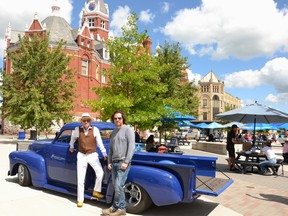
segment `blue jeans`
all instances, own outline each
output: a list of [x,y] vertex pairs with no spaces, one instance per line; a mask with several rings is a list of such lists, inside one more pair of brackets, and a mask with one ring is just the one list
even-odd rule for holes
[[131,166],[130,163],[126,169],[127,170],[121,170],[121,164],[124,162],[120,162],[116,163],[113,163],[111,172],[112,174],[112,182],[115,190],[114,199],[112,207],[115,210],[119,209],[124,210],[126,210],[126,205],[125,196],[124,185],[126,181]]
[[260,162],[259,167],[260,165],[260,170],[263,171],[267,170],[267,165],[272,164],[276,164],[277,161],[276,158],[273,158],[273,159],[262,161],[264,162]]

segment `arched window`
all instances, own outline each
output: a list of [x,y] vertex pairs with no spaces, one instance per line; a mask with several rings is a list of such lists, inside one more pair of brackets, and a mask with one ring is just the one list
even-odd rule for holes
[[214,95],[212,99],[213,113],[213,119],[214,119],[216,114],[219,114],[220,110],[220,99],[218,95]]

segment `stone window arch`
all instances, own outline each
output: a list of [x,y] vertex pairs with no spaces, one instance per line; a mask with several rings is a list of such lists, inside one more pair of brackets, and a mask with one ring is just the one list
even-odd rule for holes
[[220,110],[221,102],[220,104],[220,99],[218,95],[214,95],[212,99],[212,105],[213,119],[215,119],[215,115],[218,114],[219,114]]

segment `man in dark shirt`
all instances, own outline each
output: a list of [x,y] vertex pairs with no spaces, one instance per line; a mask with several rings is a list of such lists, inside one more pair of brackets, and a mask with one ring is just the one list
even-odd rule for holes
[[234,144],[235,144],[239,143],[236,140],[236,134],[237,128],[238,128],[236,124],[233,124],[230,131],[228,132],[227,137],[227,143],[226,148],[228,152],[229,157],[228,162],[228,170],[234,171],[236,170],[235,165],[235,149]]
[[140,130],[137,128],[135,131],[135,142],[139,143],[140,141]]

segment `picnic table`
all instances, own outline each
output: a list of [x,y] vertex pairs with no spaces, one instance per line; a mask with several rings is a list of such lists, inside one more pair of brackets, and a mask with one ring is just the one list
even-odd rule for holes
[[243,151],[239,152],[236,152],[237,156],[235,160],[235,164],[239,170],[243,173],[245,173],[250,170],[252,172],[254,172],[254,167],[257,167],[257,170],[260,170],[259,165],[260,161],[266,159],[266,156],[257,152]]
[[196,137],[196,141],[198,141],[198,142],[202,140],[205,141],[207,140],[207,136],[201,136],[197,138]]
[[[248,171],[254,172],[254,167],[257,167],[257,171],[259,171],[260,170],[259,163],[262,161],[267,159],[266,156],[257,152],[243,151],[239,152],[236,152],[237,156],[235,160],[235,164],[240,171],[244,174]],[[277,163],[275,164],[270,164],[269,166],[272,170],[274,175],[277,175],[279,167],[282,166],[282,175],[284,175],[283,166],[283,160],[279,159],[277,159]],[[242,159],[244,156],[244,160]]]

